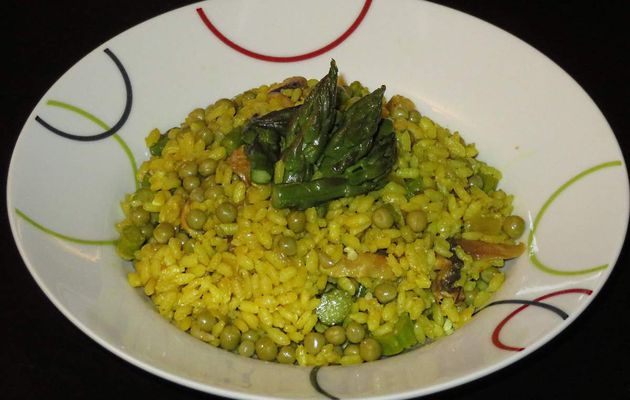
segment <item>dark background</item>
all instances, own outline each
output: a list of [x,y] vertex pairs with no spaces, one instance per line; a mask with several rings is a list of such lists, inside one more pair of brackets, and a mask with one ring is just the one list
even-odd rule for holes
[[[90,339],[58,312],[37,286],[25,267],[16,249],[4,210],[2,217],[2,288],[0,292],[0,397],[22,399],[51,398],[132,398],[209,399],[213,397],[158,378],[118,358]],[[4,3],[9,12],[2,14],[3,26],[9,30],[3,33],[2,88],[3,104],[1,146],[2,176],[6,176],[13,147],[24,122],[45,91],[71,66],[94,48],[126,29],[157,15],[192,2],[143,0],[81,2],[65,1],[10,1]],[[617,399],[630,397],[630,343],[627,323],[630,305],[630,256],[626,246],[608,282],[589,308],[567,329],[545,346],[520,362],[479,380],[429,397],[439,399],[475,399],[586,398],[591,397]],[[511,33],[537,48],[568,72],[590,95],[606,117],[623,149],[627,161],[630,152],[628,112],[630,92],[628,88],[630,20],[626,1],[607,2],[525,1],[436,1],[485,20]]]

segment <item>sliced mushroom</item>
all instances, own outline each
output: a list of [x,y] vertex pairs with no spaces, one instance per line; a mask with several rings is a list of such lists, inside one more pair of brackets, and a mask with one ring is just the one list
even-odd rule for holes
[[453,242],[462,248],[466,253],[470,255],[476,260],[501,259],[510,259],[518,257],[524,252],[525,246],[522,242],[514,245],[508,244],[489,243],[477,240],[458,239]]
[[284,89],[293,89],[306,87],[307,83],[306,78],[299,76],[293,76],[295,77],[290,77],[279,83],[272,85],[269,90],[269,93],[279,92]]
[[250,185],[251,165],[243,145],[232,152],[228,158],[227,161],[234,173],[235,173],[243,180],[246,185]]
[[461,301],[465,298],[461,287],[454,287],[455,283],[461,278],[461,270],[463,266],[463,262],[456,256],[447,259],[438,255],[436,262],[436,268],[437,274],[435,279],[432,284],[432,289],[437,299],[440,299],[445,296],[453,298],[456,303]]

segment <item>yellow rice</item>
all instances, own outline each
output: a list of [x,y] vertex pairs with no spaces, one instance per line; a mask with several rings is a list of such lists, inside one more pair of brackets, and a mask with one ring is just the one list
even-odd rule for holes
[[[222,329],[231,324],[243,333],[252,330],[269,337],[279,346],[293,345],[297,363],[302,365],[353,364],[363,361],[356,355],[344,355],[342,350],[328,343],[316,356],[305,351],[302,341],[307,334],[319,328],[315,311],[320,302],[319,297],[330,282],[353,295],[360,284],[369,290],[366,296],[357,298],[344,324],[354,321],[366,325],[369,335],[382,335],[392,331],[399,316],[407,312],[415,325],[414,332],[420,344],[448,335],[469,321],[474,311],[486,303],[504,280],[502,260],[476,261],[459,249],[455,250],[464,264],[458,284],[466,294],[466,300],[458,303],[448,296],[438,300],[431,288],[436,276],[436,260],[453,256],[450,238],[479,239],[494,243],[513,243],[504,232],[491,233],[466,230],[467,222],[479,214],[504,218],[512,213],[512,197],[499,189],[488,193],[468,186],[468,178],[480,171],[500,179],[500,172],[478,160],[476,146],[464,142],[458,133],[443,128],[424,115],[412,118],[410,112],[416,108],[410,100],[396,95],[383,108],[383,115],[393,119],[398,142],[398,160],[391,175],[391,181],[381,190],[360,196],[331,201],[324,215],[315,208],[306,209],[306,231],[296,235],[287,225],[288,209],[276,210],[270,204],[271,186],[247,185],[235,174],[227,160],[227,150],[220,144],[225,135],[254,116],[301,103],[315,82],[311,80],[307,87],[271,93],[267,84],[243,93],[230,100],[222,99],[204,109],[194,109],[179,127],[169,130],[167,143],[161,157],[155,156],[141,164],[137,178],[155,194],[150,202],[138,203],[130,193],[121,204],[126,217],[132,208],[139,207],[152,213],[159,223],[170,222],[181,233],[163,244],[150,239],[134,256],[134,271],[128,274],[129,285],[142,289],[151,299],[159,313],[180,329],[214,346],[219,346]],[[320,270],[321,256],[336,261],[356,258],[361,253],[385,254],[387,264],[397,279],[398,295],[393,303],[381,304],[371,292],[380,280],[368,278],[330,278]],[[218,161],[216,172],[210,176],[203,201],[193,201],[183,189],[176,172],[183,161],[199,162],[208,158]],[[372,225],[372,213],[387,202],[406,213],[421,209],[427,214],[428,224],[423,234],[416,234],[403,222],[388,229],[380,229]],[[209,216],[202,231],[187,230],[180,222],[182,213],[199,208]],[[214,214],[217,205],[228,200],[238,206],[238,219],[233,223],[221,223]],[[280,257],[274,243],[280,234],[297,239],[297,254],[293,257]],[[424,190],[410,197],[401,183],[403,179],[421,179]],[[209,312],[219,319],[210,330],[202,330],[196,318],[203,312]],[[208,146],[199,137],[200,130],[209,130],[215,138]],[[156,129],[146,137],[147,147],[156,144],[161,132]],[[480,272],[490,268],[496,269],[490,281],[481,283]],[[131,222],[126,218],[117,225],[120,231]],[[191,239],[194,245],[184,251],[182,243]]]

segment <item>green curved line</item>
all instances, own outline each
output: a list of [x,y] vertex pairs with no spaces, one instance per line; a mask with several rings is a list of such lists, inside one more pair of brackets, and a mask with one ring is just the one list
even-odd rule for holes
[[[80,108],[67,103],[56,100],[47,100],[46,105],[62,108],[71,111],[80,115],[93,122],[97,125],[105,130],[109,130],[110,128],[107,124],[92,114]],[[136,178],[137,176],[137,164],[132,152],[126,143],[119,135],[115,133],[112,136],[120,145],[127,156],[131,165],[133,175],[133,179],[136,190],[139,189],[140,185]]]
[[619,166],[623,165],[621,161],[610,161],[594,166],[583,171],[573,177],[559,187],[547,200],[543,205],[535,218],[531,229],[528,236],[528,247],[530,260],[536,267],[543,271],[551,274],[568,276],[569,275],[578,275],[587,274],[607,268],[608,264],[599,265],[591,268],[569,271],[558,270],[545,264],[538,259],[533,245],[535,233],[543,216],[549,207],[561,193],[574,183],[588,175],[595,172],[608,167]]
[[38,223],[16,207],[14,212],[30,224],[41,231],[52,236],[68,241],[80,244],[91,245],[114,245],[116,242],[116,240],[87,240],[69,236],[60,233],[47,228],[42,225]]
[[[117,240],[90,240],[82,239],[62,234],[46,227],[40,224],[31,218],[19,209],[15,208],[15,213],[34,227],[45,233],[60,239],[79,244],[90,245],[114,245]],[[106,123],[92,114],[80,108],[67,103],[56,100],[47,100],[46,105],[62,108],[80,115],[96,124],[103,129],[108,130],[111,129]],[[132,169],[134,182],[136,190],[141,186],[136,178],[137,174],[137,166],[135,158],[127,144],[119,135],[114,133],[112,136],[119,144],[125,153],[130,163]]]

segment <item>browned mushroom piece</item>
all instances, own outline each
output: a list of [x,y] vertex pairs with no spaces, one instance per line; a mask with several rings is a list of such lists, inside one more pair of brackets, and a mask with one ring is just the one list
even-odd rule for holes
[[233,151],[228,158],[227,161],[229,165],[233,171],[246,185],[250,186],[251,165],[244,148],[244,146],[240,146],[240,147]]
[[501,259],[510,259],[518,257],[524,252],[525,246],[522,242],[514,245],[508,244],[489,243],[477,240],[458,239],[454,241],[455,245],[459,245],[466,253],[470,255],[476,260]]
[[279,92],[284,89],[293,89],[306,87],[307,83],[306,78],[299,76],[295,76],[286,79],[279,83],[272,85],[269,90],[269,93]]
[[437,274],[435,279],[432,284],[432,289],[436,298],[440,299],[444,297],[452,297],[456,303],[464,300],[464,294],[461,287],[455,287],[454,285],[461,277],[461,270],[463,266],[463,262],[456,256],[451,257],[451,259],[447,259],[441,256],[438,256],[436,262],[436,268]]

